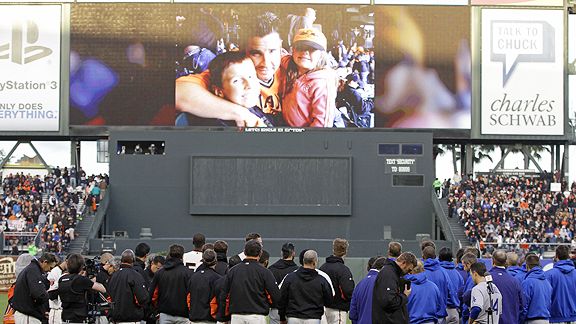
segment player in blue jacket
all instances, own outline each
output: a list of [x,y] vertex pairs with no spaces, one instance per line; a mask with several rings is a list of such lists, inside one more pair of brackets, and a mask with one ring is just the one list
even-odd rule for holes
[[366,277],[360,281],[354,289],[350,305],[349,317],[353,324],[372,324],[372,300],[374,285],[379,271],[385,263],[386,259],[385,257],[378,257],[380,258],[371,259],[368,263],[368,273]]
[[452,287],[452,293],[451,298],[447,300],[447,310],[448,316],[445,324],[456,324],[460,322],[458,310],[460,307],[460,301],[457,294],[460,289],[464,284],[464,281],[462,277],[458,272],[453,261],[453,257],[451,249],[447,247],[443,247],[439,252],[438,258],[440,262],[440,266],[444,269],[448,276]]
[[539,257],[535,254],[531,253],[526,256],[526,267],[528,271],[524,280],[522,283],[523,299],[523,308],[521,314],[521,323],[529,323],[539,321],[547,321],[550,317],[551,298],[552,294],[552,288],[548,281],[547,281],[543,271],[540,266]]
[[424,266],[420,260],[410,275],[406,275],[405,278],[411,282],[411,293],[409,297],[407,306],[409,315],[409,322],[412,324],[428,323],[432,322],[436,323],[444,318],[443,313],[446,310],[441,308],[444,303],[439,289],[433,282],[427,279],[427,274],[424,270]]
[[442,299],[441,309],[441,317],[444,318],[448,316],[447,310],[448,302],[453,300],[453,296],[457,294],[453,290],[450,279],[447,273],[440,265],[439,261],[436,259],[435,248],[431,246],[423,248],[422,253],[424,261],[424,267],[428,280],[436,284],[440,291]]
[[573,262],[570,259],[569,246],[563,245],[556,248],[556,257],[557,261],[551,270],[545,272],[546,279],[550,282],[553,291],[552,298],[550,323],[559,323],[576,321],[576,273]]

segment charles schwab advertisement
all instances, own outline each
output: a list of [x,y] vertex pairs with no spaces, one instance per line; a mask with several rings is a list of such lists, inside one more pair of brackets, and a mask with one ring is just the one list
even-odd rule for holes
[[21,6],[0,5],[0,129],[7,131],[59,131],[60,94],[60,47],[61,5],[51,5]]
[[563,12],[559,10],[528,10],[484,9],[482,13],[481,93],[481,134],[486,135],[564,135],[564,127],[563,24]]

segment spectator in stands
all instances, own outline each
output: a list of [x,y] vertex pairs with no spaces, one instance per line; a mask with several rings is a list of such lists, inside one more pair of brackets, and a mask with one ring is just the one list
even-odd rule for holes
[[281,293],[278,305],[279,316],[281,321],[287,320],[291,323],[296,323],[319,322],[324,312],[324,307],[329,305],[332,299],[332,295],[330,287],[327,281],[319,275],[316,269],[318,262],[318,257],[316,251],[312,250],[308,250],[304,255],[304,265],[286,276],[281,289]]
[[460,307],[460,301],[458,297],[458,292],[464,284],[463,278],[462,277],[455,268],[454,262],[452,260],[453,258],[451,248],[445,247],[440,250],[438,259],[441,267],[444,269],[450,280],[451,290],[452,292],[450,300],[447,301],[447,310],[448,316],[445,324],[455,324],[459,323],[459,314],[458,310]]
[[569,258],[569,247],[565,245],[561,245],[556,248],[556,262],[551,270],[545,272],[546,279],[550,282],[553,292],[551,302],[551,306],[550,323],[556,323],[571,322],[576,321],[576,294],[573,293],[576,291],[576,273],[573,262]]
[[408,298],[407,308],[408,310],[410,323],[435,323],[442,322],[445,317],[446,310],[444,306],[446,305],[438,286],[429,280],[424,268],[424,264],[419,260],[418,263],[411,273],[405,276],[406,280],[411,281],[411,292]]
[[202,248],[206,243],[206,239],[203,233],[196,233],[193,237],[193,243],[194,247],[193,250],[184,254],[183,263],[191,270],[195,271],[198,266],[200,266],[202,257]]
[[216,317],[217,309],[214,309],[213,305],[217,305],[216,300],[218,293],[216,283],[221,277],[215,270],[217,259],[216,252],[211,249],[206,249],[202,255],[202,263],[206,268],[197,271],[191,275],[188,283],[188,287],[190,302],[189,320],[193,323],[203,323],[216,322]]
[[372,305],[372,324],[399,323],[407,323],[409,319],[406,308],[411,289],[400,279],[405,275],[410,273],[417,265],[417,260],[414,254],[408,252],[403,253],[394,261],[387,260],[377,276],[374,286]]
[[495,247],[526,250],[532,249],[542,252],[544,247],[534,243],[542,242],[547,243],[570,243],[574,237],[575,225],[573,221],[576,204],[576,195],[572,192],[568,197],[564,197],[562,193],[553,193],[548,190],[550,181],[547,177],[535,178],[493,176],[489,177],[480,176],[475,179],[464,180],[458,185],[452,186],[451,193],[456,200],[453,207],[457,215],[465,227],[467,235],[471,243],[479,243],[483,252],[490,251]]
[[[221,306],[219,307],[220,317],[226,317],[225,310],[229,308],[232,323],[261,324],[266,324],[266,315],[268,315],[271,304],[278,303],[280,292],[273,276],[271,272],[260,265],[258,259],[262,251],[262,245],[256,240],[250,240],[245,244],[244,253],[244,261],[229,269],[223,284],[223,288],[220,295],[220,300]],[[229,301],[229,305],[221,304]]]
[[401,243],[393,241],[389,243],[388,248],[388,252],[387,256],[389,260],[394,261],[402,252],[402,247]]
[[[521,314],[520,323],[529,323],[533,324],[540,323],[548,323],[550,316],[552,293],[552,287],[546,278],[540,266],[539,257],[533,253],[526,256],[526,267],[528,272],[522,284],[523,298],[523,305]],[[507,300],[503,295],[503,302]],[[503,305],[503,311],[507,310]]]
[[169,253],[168,258],[162,269],[158,270],[150,284],[149,293],[152,298],[152,305],[160,315],[160,324],[171,323],[187,323],[189,314],[187,300],[188,291],[187,286],[182,283],[187,283],[193,271],[184,266],[182,259],[184,254],[184,248],[180,245],[174,244],[169,247]]
[[333,287],[341,293],[335,295],[330,305],[326,308],[325,315],[328,324],[345,324],[348,317],[348,312],[350,308],[350,302],[354,288],[354,282],[352,274],[349,268],[344,263],[344,259],[347,253],[348,247],[349,245],[347,240],[339,238],[336,238],[333,242],[333,254],[326,258],[326,262],[319,269],[327,273],[331,280]]
[[503,307],[501,311],[500,324],[510,324],[519,323],[520,319],[520,312],[522,309],[522,288],[518,280],[510,275],[505,268],[507,260],[506,252],[503,250],[496,250],[492,256],[493,266],[489,272],[492,276],[494,284],[498,287],[503,299],[502,301]]
[[367,268],[368,272],[367,276],[361,280],[355,288],[351,299],[349,317],[353,324],[372,324],[372,299],[375,281],[380,270],[386,262],[386,258],[380,256],[376,256],[369,259]]

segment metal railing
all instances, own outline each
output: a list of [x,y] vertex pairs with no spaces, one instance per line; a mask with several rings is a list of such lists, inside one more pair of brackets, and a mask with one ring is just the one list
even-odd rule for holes
[[448,241],[452,242],[452,250],[457,251],[461,246],[460,241],[456,239],[454,234],[442,207],[433,187],[431,193],[431,198],[433,206],[434,213],[436,218],[440,221],[441,228]]
[[[110,192],[111,188],[108,186],[104,195],[100,202],[94,218],[94,220],[89,229],[88,234],[85,241],[82,246],[82,251],[84,252],[89,250],[89,241],[97,237],[99,231],[105,219],[108,209],[110,201]],[[84,213],[88,213],[90,208],[88,206]]]

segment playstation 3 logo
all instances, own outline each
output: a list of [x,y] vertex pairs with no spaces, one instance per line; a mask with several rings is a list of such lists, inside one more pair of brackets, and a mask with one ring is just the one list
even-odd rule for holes
[[12,37],[11,42],[0,45],[0,60],[9,59],[14,63],[19,64],[27,64],[39,60],[52,54],[53,50],[45,46],[35,45],[38,41],[39,37],[39,29],[36,23],[29,20],[26,24],[15,22],[12,26]]

